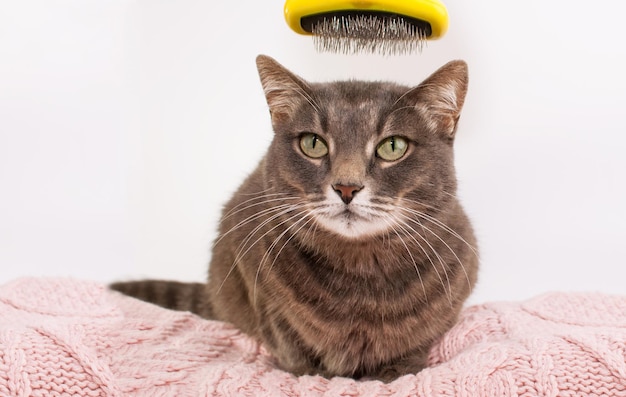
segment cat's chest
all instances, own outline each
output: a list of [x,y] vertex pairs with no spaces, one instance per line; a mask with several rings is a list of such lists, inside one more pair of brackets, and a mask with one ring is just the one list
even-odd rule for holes
[[424,287],[414,267],[403,263],[400,256],[373,251],[366,251],[367,247],[361,247],[362,252],[338,257],[341,247],[334,247],[333,255],[325,255],[309,251],[290,252],[291,261],[275,262],[273,270],[263,282],[265,321],[272,340],[293,340],[291,344],[309,346],[323,356],[324,367],[335,373],[349,373],[367,362],[376,364],[384,362],[413,347],[416,343],[414,330],[419,328],[428,317],[429,310]]
[[368,321],[372,323],[381,323],[412,311],[424,302],[424,292],[419,274],[414,268],[403,265],[398,257],[385,256],[375,252],[346,256],[323,256],[300,251],[292,254],[292,260],[274,264],[274,268],[263,281],[263,291],[268,294],[270,304],[280,311],[281,309],[302,313],[302,321],[306,321],[304,317],[316,318],[322,321],[334,322],[338,319],[354,321]]

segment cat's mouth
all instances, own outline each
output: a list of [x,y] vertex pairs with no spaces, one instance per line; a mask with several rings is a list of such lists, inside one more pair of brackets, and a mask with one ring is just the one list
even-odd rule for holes
[[380,217],[365,211],[365,213],[356,206],[350,205],[329,213],[325,213],[317,218],[319,224],[329,231],[342,236],[350,238],[359,238],[378,234],[387,230],[389,223],[385,221]]
[[390,208],[385,208],[385,206],[372,202],[371,192],[366,189],[361,189],[355,197],[347,203],[337,197],[337,193],[329,186],[324,199],[312,208],[311,214],[319,226],[335,235],[350,239],[359,239],[379,235],[383,233],[387,233],[394,221],[390,218]]
[[364,218],[362,216],[354,212],[351,208],[346,206],[347,207],[343,209],[343,211],[339,213],[338,217],[348,220],[360,218]]
[[362,216],[348,209],[346,209],[336,217],[340,222],[344,223],[346,229],[354,229],[359,222],[368,222],[368,220]]

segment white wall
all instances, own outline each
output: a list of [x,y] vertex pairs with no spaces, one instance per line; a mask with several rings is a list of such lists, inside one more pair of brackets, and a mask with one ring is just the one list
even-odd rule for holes
[[449,0],[450,30],[442,40],[431,42],[421,55],[403,57],[349,56],[315,53],[311,39],[291,33],[282,19],[282,0],[223,2],[182,0],[178,1],[0,0],[0,283],[21,276],[61,275],[105,281],[146,276],[187,280],[204,280],[220,207],[260,157],[271,138],[268,115],[253,62],[257,53],[267,53],[309,80],[330,80],[352,77],[417,83],[449,59],[464,58],[470,65],[471,83],[456,148],[461,198],[474,221],[482,252],[480,283],[471,301],[521,299],[547,290],[595,290],[624,294],[626,218],[626,57],[624,7],[618,0],[593,2],[550,0],[520,2]]

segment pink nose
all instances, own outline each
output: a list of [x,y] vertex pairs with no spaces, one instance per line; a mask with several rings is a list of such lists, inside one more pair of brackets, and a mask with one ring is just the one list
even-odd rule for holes
[[345,204],[349,204],[352,200],[355,194],[363,188],[362,186],[335,184],[336,185],[332,185],[333,189],[338,193],[342,200]]

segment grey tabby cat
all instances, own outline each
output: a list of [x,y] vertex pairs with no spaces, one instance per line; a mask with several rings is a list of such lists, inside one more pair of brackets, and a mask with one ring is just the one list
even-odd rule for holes
[[264,158],[225,206],[213,251],[207,284],[146,281],[113,284],[112,289],[170,308],[193,311],[206,318],[229,322],[263,342],[276,358],[278,366],[293,373],[372,378],[388,381],[405,374],[416,373],[424,367],[430,345],[453,325],[476,280],[478,261],[472,228],[455,194],[457,186],[453,161],[453,143],[467,88],[467,65],[462,61],[449,62],[418,86],[412,88],[391,83],[354,81],[310,84],[290,72],[268,56],[258,56],[257,65],[271,115],[274,138]]

